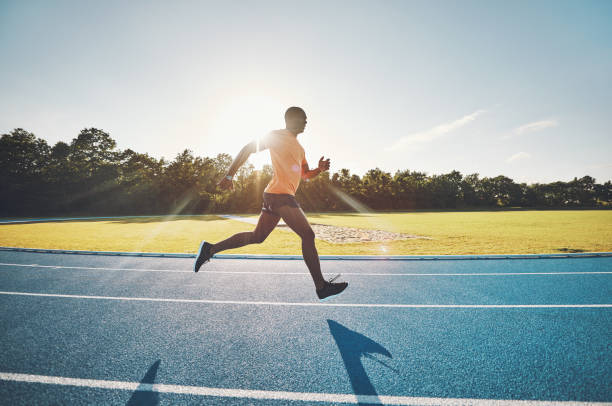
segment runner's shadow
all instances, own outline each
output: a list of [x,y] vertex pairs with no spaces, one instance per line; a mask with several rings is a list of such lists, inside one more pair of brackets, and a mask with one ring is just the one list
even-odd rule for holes
[[151,391],[151,385],[154,384],[155,378],[161,361],[157,360],[149,369],[141,381],[139,385],[125,406],[151,406],[159,404],[159,393]]
[[351,330],[336,322],[328,319],[327,321],[332,335],[334,338],[338,347],[359,405],[378,404],[382,404],[365,370],[361,360],[362,356],[370,358],[388,367],[385,363],[371,356],[372,353],[381,354],[392,359],[392,355],[381,345],[367,337],[361,334]]

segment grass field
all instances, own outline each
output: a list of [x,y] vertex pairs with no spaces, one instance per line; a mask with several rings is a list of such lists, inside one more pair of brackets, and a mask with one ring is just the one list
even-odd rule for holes
[[[432,239],[414,239],[381,243],[334,244],[318,240],[317,247],[320,254],[350,255],[479,254],[514,254],[612,251],[612,211],[507,211],[451,212],[372,213],[368,214],[351,213],[307,214],[312,223],[391,231],[428,237]],[[201,239],[217,242],[237,232],[253,230],[252,225],[211,215],[204,216],[156,218],[128,218],[93,221],[78,221],[0,225],[0,246],[59,249],[154,252],[195,252]],[[301,254],[300,239],[290,231],[277,228],[263,244],[248,246],[225,253],[288,254]]]

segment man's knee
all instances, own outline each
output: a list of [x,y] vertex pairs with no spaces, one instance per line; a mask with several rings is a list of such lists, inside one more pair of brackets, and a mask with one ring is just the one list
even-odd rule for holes
[[261,233],[257,233],[253,232],[252,241],[254,243],[259,244],[264,242],[267,237],[267,234]]
[[315,234],[312,228],[308,228],[308,229],[301,233],[301,237],[303,240],[310,241],[314,241],[315,238]]

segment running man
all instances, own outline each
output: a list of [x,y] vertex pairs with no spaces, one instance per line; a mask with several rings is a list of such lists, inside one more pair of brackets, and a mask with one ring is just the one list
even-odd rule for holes
[[243,147],[232,163],[226,175],[218,182],[218,186],[224,189],[233,189],[233,177],[238,170],[247,160],[251,154],[262,150],[269,149],[275,175],[265,189],[263,195],[263,207],[255,231],[238,233],[216,244],[211,244],[202,240],[194,266],[195,273],[218,252],[255,243],[262,243],[273,230],[281,218],[301,238],[303,257],[312,277],[319,300],[341,293],[349,284],[345,282],[335,283],[324,279],[321,272],[319,258],[315,245],[315,234],[295,198],[295,194],[301,179],[311,179],[329,168],[331,160],[321,157],[317,168],[310,170],[305,158],[304,150],[297,140],[297,136],[304,131],[307,121],[306,113],[300,107],[290,107],[285,114],[286,129],[273,131],[259,141],[255,140]]

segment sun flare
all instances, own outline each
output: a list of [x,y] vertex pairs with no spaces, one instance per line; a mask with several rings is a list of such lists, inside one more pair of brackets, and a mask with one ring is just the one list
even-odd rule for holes
[[[215,115],[211,118],[208,133],[211,137],[219,142],[218,147],[234,157],[244,145],[253,140],[258,140],[270,131],[284,127],[283,113],[287,107],[282,101],[262,94],[242,94],[222,100],[217,106]],[[248,159],[257,169],[270,162],[267,153],[258,153],[253,155]]]

